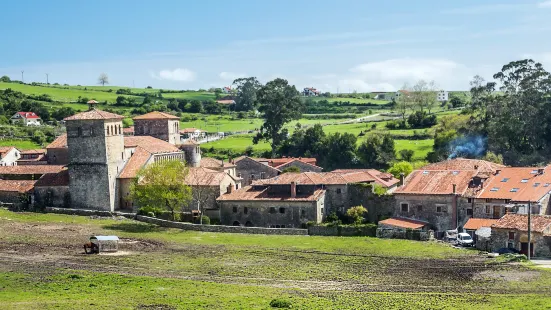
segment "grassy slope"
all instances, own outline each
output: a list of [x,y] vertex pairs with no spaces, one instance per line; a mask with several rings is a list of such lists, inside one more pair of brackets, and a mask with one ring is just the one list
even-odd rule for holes
[[[549,306],[551,299],[547,294],[498,294],[485,292],[485,288],[518,288],[544,291],[551,286],[551,271],[538,271],[540,275],[521,282],[506,282],[498,277],[490,281],[451,282],[444,285],[458,288],[444,292],[420,274],[421,279],[414,278],[415,270],[406,270],[406,275],[395,271],[395,266],[379,265],[386,260],[411,261],[419,260],[432,264],[430,259],[456,258],[466,262],[472,257],[469,252],[434,243],[366,238],[249,235],[187,232],[128,221],[96,220],[85,217],[45,214],[12,213],[0,208],[0,241],[3,245],[46,244],[53,242],[52,248],[60,241],[45,234],[26,235],[36,230],[50,233],[46,228],[50,226],[56,231],[75,231],[76,226],[97,233],[110,233],[120,237],[162,241],[170,245],[173,252],[144,252],[128,256],[91,256],[75,255],[71,258],[94,267],[93,272],[74,263],[63,269],[36,268],[25,272],[7,270],[0,265],[0,297],[3,309],[33,309],[56,308],[78,309],[91,308],[132,308],[148,305],[162,305],[188,309],[268,309],[270,301],[275,298],[291,301],[294,309],[387,309],[391,308],[412,309],[490,309],[505,308],[544,309]],[[388,281],[407,288],[428,287],[436,291],[372,292],[324,289],[322,284],[337,283],[376,285]],[[23,231],[12,232],[5,228],[16,223],[34,228]],[[289,285],[298,281],[312,285],[310,289],[299,289]],[[283,282],[281,287],[274,285],[265,286],[262,281],[271,279]],[[462,287],[476,286],[476,293],[463,293]],[[140,269],[158,275],[152,276],[135,275]],[[457,280],[433,278],[438,284]],[[80,251],[76,245],[68,248],[70,252]],[[0,255],[10,255],[4,248],[0,248]],[[515,271],[518,278],[522,275],[521,271]],[[81,233],[83,240],[87,233]]]
[[253,150],[260,151],[266,151],[271,149],[269,144],[266,142],[260,142],[256,145],[252,143],[253,135],[234,135],[224,139],[206,143],[200,145],[202,148],[207,149],[213,147],[216,149],[230,149],[239,152],[244,152],[248,146],[252,146]]
[[37,144],[31,141],[21,140],[0,140],[0,146],[13,146],[20,150],[37,149],[41,149],[40,145]]

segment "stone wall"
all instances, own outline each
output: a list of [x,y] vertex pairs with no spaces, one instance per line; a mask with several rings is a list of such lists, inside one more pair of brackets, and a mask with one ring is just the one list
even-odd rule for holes
[[49,148],[48,147],[46,156],[47,160],[47,163],[51,165],[67,165],[69,162],[69,153],[68,148]]
[[176,228],[188,230],[208,232],[231,233],[258,234],[288,235],[308,235],[308,229],[278,228],[245,227],[237,226],[209,225],[203,225],[180,222],[175,222],[163,220],[145,216],[137,215],[136,220],[165,227]]
[[361,184],[348,184],[348,198],[349,202],[347,206],[351,207],[360,205],[367,209],[367,220],[372,223],[376,223],[380,220],[394,216],[395,206],[395,200],[393,195],[385,195],[379,196],[373,193],[371,185]]
[[237,176],[242,178],[242,187],[249,185],[253,179],[256,180],[261,179],[262,175],[264,179],[272,178],[280,174],[278,170],[274,168],[258,162],[250,158],[246,157],[235,163]]
[[310,221],[321,222],[323,205],[324,201],[322,196],[318,201],[313,201],[261,200],[257,201],[253,200],[245,201],[229,201],[219,200],[220,210],[220,217],[222,225],[242,225],[254,227],[293,227],[298,228]]
[[49,213],[64,214],[68,215],[91,216],[113,217],[114,216],[122,216],[130,219],[134,219],[137,215],[135,213],[131,213],[113,212],[97,210],[74,209],[68,208],[64,208],[46,207],[45,212]]
[[286,168],[291,167],[296,167],[300,169],[300,172],[322,172],[323,168],[308,164],[298,160],[295,160],[288,163],[282,165],[277,168],[282,171]]
[[434,239],[434,232],[432,231],[410,230],[385,228],[377,228],[376,235],[378,238],[399,239],[415,240],[422,241],[428,241]]
[[135,136],[152,136],[161,140],[163,140],[175,145],[180,143],[179,124],[178,120],[158,119],[135,119],[134,124]]
[[[508,247],[509,242],[512,242],[514,248],[520,251],[521,249],[521,243],[527,243],[528,239],[528,235],[527,232],[514,231],[515,233],[515,239],[509,241],[509,232],[512,232],[514,230],[492,228],[489,246],[492,251],[495,251],[499,249]],[[533,246],[534,250],[534,257],[551,257],[551,236],[545,236],[540,233],[532,232],[531,237],[531,242]]]
[[331,226],[316,225],[308,227],[308,235],[329,236],[363,236],[376,237],[376,225],[365,226],[367,225],[357,226],[345,226],[339,225]]
[[0,203],[15,204],[16,204],[20,203],[22,198],[21,197],[26,195],[21,193],[13,191],[0,191]]
[[38,207],[69,207],[71,202],[69,190],[69,186],[40,186],[34,188],[34,204]]

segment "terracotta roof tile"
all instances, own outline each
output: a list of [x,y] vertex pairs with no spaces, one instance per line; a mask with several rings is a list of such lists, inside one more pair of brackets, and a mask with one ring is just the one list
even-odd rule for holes
[[53,142],[46,147],[47,149],[56,148],[67,148],[67,134],[63,134],[59,136],[53,141]]
[[298,184],[327,185],[334,185],[355,183],[374,182],[386,187],[395,184],[400,181],[394,178],[388,181],[382,180],[375,176],[382,172],[373,169],[355,170],[349,170],[343,169],[330,172],[313,172],[291,173],[285,173],[270,179],[257,180],[254,184],[276,185],[277,184],[289,184],[294,181]]
[[497,219],[474,218],[470,218],[465,224],[463,228],[469,230],[477,230],[482,227],[490,227],[498,221]]
[[123,128],[123,133],[132,133],[132,135],[135,131],[135,127],[133,126],[129,126],[131,127]]
[[427,165],[419,169],[420,170],[477,170],[480,172],[485,172],[494,173],[496,170],[501,169],[506,166],[487,161],[474,159],[457,158],[448,160]]
[[118,177],[122,179],[129,178],[135,178],[142,167],[148,162],[151,157],[151,153],[140,147],[136,147],[135,151],[122,170]]
[[316,158],[304,158],[298,157],[300,158],[290,157],[285,157],[283,158],[275,158],[271,159],[261,158],[252,158],[255,160],[263,162],[267,161],[269,165],[273,167],[277,167],[295,160],[296,159],[297,159],[305,163],[316,165],[317,161],[316,162]]
[[189,168],[189,172],[185,179],[185,183],[191,186],[197,185],[198,186],[220,186],[220,184],[224,179],[227,175],[226,173],[205,168],[201,167],[196,168]]
[[201,158],[200,165],[201,167],[208,168],[218,168],[222,167],[222,166],[226,168],[235,167],[235,165],[230,163],[226,161],[222,162],[223,161],[214,158],[204,157],[206,158]]
[[388,218],[390,219],[383,220],[378,222],[379,226],[381,224],[386,225],[409,229],[420,229],[427,225],[428,225],[428,223],[422,221],[404,218]]
[[161,119],[172,119],[179,120],[179,117],[167,113],[156,111],[154,111],[143,115],[137,116],[132,119],[137,120],[142,120]]
[[350,183],[354,183],[363,182],[373,181],[385,187],[390,187],[400,182],[391,174],[379,171],[375,169],[338,169],[331,172],[336,173],[342,174],[345,179],[349,180]]
[[[545,195],[551,191],[551,165],[545,168],[523,167],[506,167],[501,169],[499,174],[491,176],[489,180],[484,183],[484,187],[477,197],[484,199],[509,199],[513,201],[526,202],[537,202],[542,199]],[[539,173],[539,169],[543,169],[543,174]]]
[[217,200],[222,201],[248,201],[252,200],[259,201],[317,201],[325,192],[325,190],[319,189],[314,191],[313,194],[305,195],[301,195],[297,194],[296,198],[291,198],[289,194],[280,194],[276,195],[272,194],[268,194],[268,190],[266,188],[262,189],[255,189],[251,186],[247,186],[240,189],[232,191],[232,193],[227,193],[219,197]]
[[397,194],[431,194],[435,195],[448,194],[453,194],[453,184],[456,184],[456,194],[463,194],[467,189],[472,178],[478,172],[475,170],[455,171],[441,170],[415,170],[406,178],[404,186],[400,186],[394,193]]
[[69,186],[69,174],[67,169],[64,169],[57,173],[47,173],[45,174],[36,182],[35,187],[39,187],[60,186]]
[[289,165],[294,162],[300,162],[307,165],[314,167],[312,168],[322,169],[324,169],[323,168],[311,163],[311,161],[309,162],[298,158],[294,158],[294,159],[274,167],[281,170],[284,168],[282,167]]
[[218,100],[216,101],[217,103],[227,105],[231,104],[235,104],[235,101],[230,99],[231,100]]
[[153,154],[162,153],[179,152],[180,150],[174,145],[168,142],[149,136],[124,136],[124,144],[125,148],[140,147]]
[[[496,223],[491,226],[492,228],[505,229],[524,231],[528,231],[528,215],[518,214],[505,214],[502,218],[498,219]],[[537,232],[541,233],[545,231],[547,227],[551,226],[551,216],[537,215],[531,215],[531,228],[533,232]]]
[[30,150],[26,150],[20,151],[20,154],[23,155],[38,154],[42,154],[46,153],[46,150],[44,149],[34,149]]
[[34,186],[37,181],[33,180],[0,180],[0,192],[10,192],[25,193],[31,191],[34,187]]
[[40,174],[53,173],[57,173],[64,169],[64,166],[60,165],[23,165],[19,166],[0,166],[0,175],[21,175]]
[[123,119],[124,117],[120,115],[100,110],[94,109],[88,111],[79,113],[72,116],[71,116],[64,118],[65,121],[80,120],[92,120],[113,119]]
[[39,119],[40,117],[36,114],[33,112],[16,112],[22,117],[28,119]]

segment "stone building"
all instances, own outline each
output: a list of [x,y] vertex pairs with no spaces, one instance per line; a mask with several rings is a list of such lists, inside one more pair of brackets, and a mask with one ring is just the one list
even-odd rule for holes
[[288,228],[296,228],[305,227],[307,222],[321,222],[324,214],[324,196],[325,190],[318,186],[310,184],[304,185],[293,182],[289,184],[257,185],[247,186],[238,190],[229,189],[228,193],[221,196],[217,199],[220,206],[220,212],[221,224],[226,225],[257,227]]
[[151,136],[168,142],[174,145],[180,144],[180,138],[179,117],[166,113],[156,111],[134,117],[134,136]]
[[[522,214],[506,214],[494,224],[492,225],[490,243],[493,251],[503,248],[513,248],[518,250],[525,255],[528,253],[528,215]],[[531,256],[538,257],[551,257],[551,216],[537,215],[532,215],[531,220],[531,234],[530,238],[531,250]]]
[[204,168],[208,168],[208,169],[217,171],[224,172],[236,178],[237,178],[236,165],[232,163],[226,161],[220,160],[213,158],[201,158],[200,163],[200,167]]
[[244,156],[234,160],[232,164],[235,164],[236,168],[237,177],[242,178],[242,182],[243,186],[247,185],[251,185],[253,181],[261,179],[269,179],[281,174],[280,170],[271,166],[266,163],[261,162],[253,158]]
[[34,149],[32,150],[25,150],[20,152],[20,157],[17,161],[17,165],[44,165],[48,164],[46,158],[46,150],[44,149]]
[[0,180],[0,204],[13,204],[18,205],[23,203],[26,201],[31,202],[31,198],[34,186],[36,182],[35,180]]
[[116,185],[116,178],[125,163],[124,141],[122,131],[122,122],[123,116],[95,109],[65,118],[67,133],[67,142],[69,153],[69,168],[71,204],[74,208],[112,211],[119,207]]
[[179,149],[183,151],[185,153],[186,159],[187,164],[191,167],[200,167],[201,163],[201,151],[200,146],[199,144],[192,140],[187,140],[186,142],[179,145],[178,144]]
[[67,134],[63,134],[58,137],[51,143],[46,147],[46,153],[47,163],[50,165],[67,165],[69,162],[69,156],[67,142]]
[[68,169],[63,169],[58,172],[44,174],[34,185],[34,204],[41,207],[61,207],[70,208],[71,206],[69,187],[69,174]]
[[57,173],[64,169],[64,166],[58,165],[24,165],[20,166],[0,166],[0,179],[9,180],[32,180],[36,181],[45,174],[50,173]]

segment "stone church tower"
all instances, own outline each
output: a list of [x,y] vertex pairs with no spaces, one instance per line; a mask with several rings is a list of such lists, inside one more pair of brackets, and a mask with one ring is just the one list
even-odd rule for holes
[[156,111],[141,115],[133,118],[134,122],[134,136],[151,136],[168,142],[174,145],[180,144],[180,136],[179,117],[161,112]]
[[187,142],[178,146],[181,150],[185,152],[185,156],[188,166],[193,167],[200,167],[201,163],[201,154],[200,145],[197,143],[191,140],[192,141],[187,141]]
[[65,118],[67,131],[67,144],[69,152],[69,163],[68,167],[70,180],[69,185],[72,207],[76,208],[111,211],[117,208],[119,199],[116,187],[116,176],[123,167],[125,158],[122,125],[123,116],[99,110],[93,109]]

